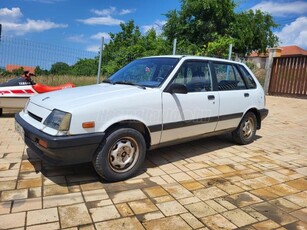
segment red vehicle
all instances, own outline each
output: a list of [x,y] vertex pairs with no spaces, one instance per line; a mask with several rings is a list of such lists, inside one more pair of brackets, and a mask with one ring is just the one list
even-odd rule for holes
[[0,116],[1,116],[4,108],[14,108],[14,109],[18,108],[22,109],[26,103],[29,97],[34,95],[52,91],[61,90],[67,88],[72,88],[76,86],[71,83],[67,83],[62,85],[56,86],[49,86],[37,83],[34,82],[31,77],[36,75],[28,72],[30,71],[25,71],[23,75],[0,84]]

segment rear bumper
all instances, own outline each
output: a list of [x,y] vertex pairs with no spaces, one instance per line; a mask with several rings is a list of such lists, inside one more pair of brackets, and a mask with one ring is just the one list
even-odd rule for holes
[[[102,141],[105,135],[104,133],[94,133],[78,135],[68,136],[52,136],[45,133],[37,129],[26,122],[21,118],[19,114],[16,114],[15,117],[16,122],[23,128],[24,132],[24,138],[26,145],[30,147],[42,160],[52,164],[62,165],[75,164],[92,161],[92,158],[95,152],[99,145]],[[47,144],[47,148],[39,144],[39,140],[43,140]]]

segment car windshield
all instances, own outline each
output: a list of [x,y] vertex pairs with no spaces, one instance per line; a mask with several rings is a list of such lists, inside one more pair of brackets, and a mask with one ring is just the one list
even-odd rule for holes
[[159,87],[164,81],[175,67],[179,60],[178,58],[168,58],[165,57],[161,58],[150,58],[138,59],[130,63],[115,73],[110,77],[106,80],[104,82],[115,84],[123,84],[136,85],[146,87]]

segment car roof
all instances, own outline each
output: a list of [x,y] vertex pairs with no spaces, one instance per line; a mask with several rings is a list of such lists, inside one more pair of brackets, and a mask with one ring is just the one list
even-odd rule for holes
[[209,57],[203,56],[183,55],[163,55],[159,56],[150,56],[141,58],[141,59],[152,58],[172,58],[181,59],[183,58],[187,60],[191,59],[192,60],[206,60],[211,61],[226,62],[230,63],[243,64],[243,63],[226,59],[218,58]]

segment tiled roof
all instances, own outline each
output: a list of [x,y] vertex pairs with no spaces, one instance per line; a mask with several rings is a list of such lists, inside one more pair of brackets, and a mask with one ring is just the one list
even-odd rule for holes
[[[281,56],[288,56],[303,55],[307,55],[307,51],[300,47],[295,45],[291,45],[293,46],[283,46],[279,47],[281,50]],[[267,57],[268,55],[268,53],[262,53],[258,55],[259,54],[255,51],[254,51],[248,56],[251,57]]]
[[299,55],[307,55],[307,50],[305,50],[300,47],[294,45],[292,46],[287,46],[279,47],[282,49],[281,54],[281,56]]
[[30,73],[34,73],[35,71],[35,67],[25,66],[17,65],[9,64],[7,65],[6,66],[6,71],[8,71],[12,72],[13,70],[20,69],[22,66],[24,70],[25,71],[29,71]]

